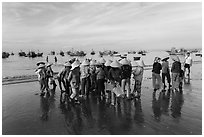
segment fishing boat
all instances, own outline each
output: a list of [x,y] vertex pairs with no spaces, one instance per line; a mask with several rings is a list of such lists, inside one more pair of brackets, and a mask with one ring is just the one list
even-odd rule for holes
[[137,54],[146,55],[147,51],[143,50],[137,52],[139,53]]
[[37,57],[37,54],[33,51],[29,51],[27,55],[28,57],[32,57],[33,58]]
[[7,58],[11,55],[10,54],[6,52],[2,52],[2,58]]
[[51,51],[51,55],[55,55],[55,51]]
[[121,54],[114,54],[111,56],[117,57],[121,57]]
[[136,51],[128,51],[128,54],[136,54]]
[[71,56],[86,56],[86,53],[83,51],[78,51],[74,52],[68,51],[67,54]]
[[99,50],[99,55],[103,56],[104,55],[108,55],[113,56],[114,54],[118,54],[118,52],[116,51],[106,50],[102,52],[100,51]]
[[64,56],[64,52],[62,51],[60,51],[60,55],[63,56]]
[[202,51],[198,51],[200,52],[195,53],[195,56],[199,56],[202,57]]
[[133,57],[134,62],[135,61],[140,60],[141,57],[136,56],[138,57]]
[[38,51],[37,56],[38,57],[42,57],[43,55],[43,53],[39,53]]
[[172,50],[166,50],[167,53],[169,53],[169,55],[186,55],[184,54],[188,51],[186,49],[180,48],[182,49],[177,49],[174,47],[172,48],[170,49]]
[[93,51],[93,48],[90,54],[93,55],[95,55],[95,51]]
[[21,50],[18,54],[20,55],[18,56],[24,56],[25,58],[26,54],[26,53]]

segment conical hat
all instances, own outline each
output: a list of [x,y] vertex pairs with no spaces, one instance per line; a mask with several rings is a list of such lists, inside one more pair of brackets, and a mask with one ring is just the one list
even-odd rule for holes
[[138,66],[143,67],[146,65],[144,64],[143,60],[139,60],[137,61],[136,61],[138,65]]
[[120,63],[120,64],[125,65],[129,65],[129,61],[125,58],[121,60]]
[[71,66],[71,63],[69,61],[65,63],[64,66]]
[[109,65],[113,62],[111,60],[107,60],[105,64],[105,66],[111,66]]
[[169,57],[165,57],[161,60],[164,61],[165,61],[169,59]]
[[141,73],[142,69],[141,67],[137,67],[133,69],[133,74],[137,76],[138,75]]
[[102,58],[98,61],[102,64],[103,64],[107,61],[103,58]]
[[39,63],[38,61],[36,65],[39,66],[40,64],[44,64],[45,66],[45,62],[43,61],[39,61]]
[[134,61],[133,61],[131,63],[132,67],[140,66],[138,64],[138,62]]
[[52,64],[53,66],[53,63],[49,63],[45,66],[50,67]]
[[110,65],[111,67],[116,68],[120,68],[121,66],[121,64],[116,60],[114,60]]
[[39,63],[38,68],[42,68],[46,66],[44,64],[40,64]]
[[72,66],[71,70],[74,70],[75,68],[80,66],[80,62],[76,60],[75,62],[70,65]]
[[92,66],[96,65],[96,60],[91,60],[90,63],[91,67]]
[[76,58],[74,62],[72,63],[77,62],[79,64],[81,64],[79,60]]
[[131,60],[129,59],[126,60],[128,61],[130,66],[131,66]]
[[98,61],[97,63],[96,61],[96,66],[98,66],[102,65],[102,63]]
[[82,62],[81,66],[86,66],[90,64],[88,60],[86,59]]
[[158,60],[162,59],[159,57],[155,57],[154,62],[158,62]]
[[173,61],[177,61],[180,62],[180,60],[178,56],[176,55],[172,55],[171,58]]

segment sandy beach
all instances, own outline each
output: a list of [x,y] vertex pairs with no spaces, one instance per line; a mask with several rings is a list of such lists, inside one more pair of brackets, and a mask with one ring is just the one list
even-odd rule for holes
[[[202,14],[202,1],[189,2],[135,1],[103,1],[99,2],[95,1],[63,2],[52,1],[42,2],[35,1],[31,2],[8,2],[4,1],[2,4],[2,134],[5,135],[202,135]],[[126,90],[133,92],[133,86],[137,88],[138,95],[125,93],[114,100],[110,100],[110,93],[125,92],[118,88],[113,89],[113,83],[105,86],[108,92],[99,97],[98,91],[103,93],[104,85],[103,86],[104,78],[107,79],[121,82],[121,86],[126,85],[128,86]],[[156,84],[153,88],[152,80],[158,79],[160,82],[159,74],[167,72],[170,67],[171,83],[172,87],[168,84],[166,90],[158,89]],[[72,95],[67,102],[63,103],[58,81],[57,79],[66,79],[72,87]],[[189,82],[184,83],[182,88],[177,91],[173,89],[177,86],[184,69],[186,68],[191,71],[184,76],[190,76]],[[91,85],[90,97],[84,96],[84,85],[89,86],[89,81],[88,76],[91,76],[91,84],[97,84],[97,86]],[[113,68],[120,68],[123,72],[119,73],[116,69],[111,69],[108,74],[107,71],[100,68],[102,62]],[[137,76],[129,80],[131,69],[126,65],[132,65],[132,73]],[[95,71],[91,68],[81,66],[95,65],[100,67]],[[82,91],[78,99],[74,95],[78,88]],[[137,65],[144,68],[143,73],[139,72],[139,68],[133,68]],[[57,88],[53,89],[51,84],[48,89],[47,82],[51,83]],[[44,88],[49,91],[42,97]],[[68,73],[70,65],[74,73]],[[94,78],[93,72],[96,74],[96,81]],[[80,64],[80,73],[77,69]],[[143,75],[143,81],[139,78]],[[167,73],[168,82],[169,82],[169,75]],[[115,61],[121,61],[119,64]],[[113,63],[109,63],[110,59]],[[88,88],[85,87],[87,93]],[[96,87],[98,89],[91,90]],[[181,66],[177,61],[180,61]],[[56,84],[52,81],[55,80]]]
[[117,101],[116,105],[114,106],[109,105],[106,100],[99,100],[91,95],[89,99],[84,101],[79,105],[73,106],[60,104],[60,93],[58,85],[55,92],[49,97],[41,97],[38,95],[39,91],[39,86],[37,81],[5,85],[2,86],[2,121],[3,124],[2,129],[2,135],[47,135],[88,134],[98,134],[96,135],[107,134],[116,135],[120,134],[145,135],[143,134],[154,135],[158,134],[163,135],[198,135],[202,134],[202,76],[200,75],[202,71],[202,64],[193,64],[191,76],[192,75],[190,84],[184,84],[183,88],[183,92],[175,92],[169,91],[153,93],[151,77],[151,71],[147,69],[144,73],[144,78],[142,88],[142,95],[140,100],[132,100],[130,101],[121,99]]

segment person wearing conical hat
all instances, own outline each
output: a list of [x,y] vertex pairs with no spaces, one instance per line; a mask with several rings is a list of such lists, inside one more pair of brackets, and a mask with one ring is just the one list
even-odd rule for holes
[[145,66],[143,60],[136,60],[138,61],[134,61],[130,64],[132,65],[132,70],[133,78],[135,82],[134,84],[133,95],[136,97],[140,98],[141,96],[141,89],[142,81],[143,77],[144,67]]
[[45,65],[45,62],[43,61],[39,61],[39,63],[38,61],[36,65],[39,66],[41,64]]
[[53,85],[53,89],[57,88],[55,87],[57,86],[53,77],[54,73],[51,67],[53,64],[52,63],[48,63],[46,66],[46,78],[48,87],[49,89],[49,82],[50,80],[50,84]]
[[180,79],[181,65],[179,57],[177,55],[173,55],[175,56],[172,56],[172,60],[174,61],[172,64],[171,72],[172,74],[172,89],[174,92],[174,90],[178,91],[179,89]]
[[90,90],[95,91],[96,89],[96,64],[97,66],[96,60],[91,60],[90,63]]
[[[120,67],[121,69],[121,64],[116,60],[114,60],[110,65],[111,67],[108,74],[108,77],[112,86],[112,87],[116,87],[121,85],[121,72],[122,74]],[[114,105],[115,101],[115,93],[111,92],[111,105]]]
[[104,69],[106,77],[106,80],[109,80],[108,75],[108,73],[111,67],[110,64],[113,62],[111,60],[107,60],[105,64],[103,65],[105,66]]
[[166,77],[167,79],[167,81],[169,85],[169,90],[171,86],[170,82],[171,84],[170,73],[169,66],[169,62],[168,61],[169,57],[166,57],[162,59],[162,77],[163,89],[167,88],[166,87],[165,80]]
[[120,85],[121,83],[121,71],[120,67],[121,69],[121,64],[116,60],[115,60],[110,64],[111,68],[109,71],[109,75],[108,76],[110,80],[112,83],[113,84],[115,85],[116,83]]
[[102,67],[102,63],[101,62],[97,62],[96,69],[96,77],[97,91],[97,95],[100,97],[98,98],[102,97],[105,97],[105,72],[103,68]]
[[[57,76],[59,84],[59,86],[61,93],[66,92],[66,94],[70,95],[68,94],[70,94],[69,91],[69,83],[67,79],[68,79],[68,76],[71,68],[71,64],[68,60],[68,62],[65,62],[64,67],[61,71],[60,70]],[[62,89],[62,83],[63,85],[65,90]]]
[[130,91],[131,93],[130,86],[130,81],[132,69],[129,62],[126,58],[123,59],[119,62],[122,64],[121,69],[121,80],[122,78],[121,84],[122,92],[125,93],[125,88],[127,85],[127,91],[126,95],[129,100],[130,98]]
[[161,79],[160,72],[162,68],[161,63],[160,65],[160,61],[161,59],[159,57],[155,57],[153,65],[152,74],[152,80],[154,91],[155,91],[161,88]]
[[41,96],[44,96],[45,92],[43,91],[47,88],[46,81],[46,73],[45,64],[39,64],[35,72],[38,76],[38,80],[40,85]]
[[[111,82],[110,81],[109,75],[108,75],[111,68],[110,64],[112,63],[112,60],[106,60],[106,63],[104,64],[105,68],[104,66],[105,76],[105,93],[110,94],[111,92],[110,88],[107,88],[111,86],[107,85]],[[109,96],[108,95],[108,97],[109,97]]]
[[68,77],[68,82],[70,83],[72,91],[72,94],[70,96],[71,102],[79,104],[78,97],[79,93],[80,81],[80,62],[76,60],[71,64],[71,69],[69,70],[71,70]]
[[88,60],[86,58],[82,63],[80,67],[81,79],[81,96],[85,98],[85,97],[89,95],[90,87],[90,71],[89,64],[90,64]]
[[102,64],[105,64],[106,62],[107,61],[103,58],[102,58],[98,61]]
[[99,61],[102,66],[102,69],[106,68],[105,67],[106,60],[103,58],[102,57]]

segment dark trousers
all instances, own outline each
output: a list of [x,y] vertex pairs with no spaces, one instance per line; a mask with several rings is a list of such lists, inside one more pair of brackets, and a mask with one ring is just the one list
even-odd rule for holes
[[93,73],[90,77],[90,81],[91,85],[90,83],[90,87],[93,91],[93,89],[96,89],[96,75],[94,74]]
[[67,79],[65,81],[65,92],[69,95],[71,95],[70,88],[71,86]]
[[162,81],[165,86],[165,76],[167,78],[167,82],[170,84],[171,79],[170,78],[170,74],[168,73],[162,73]]
[[97,87],[98,95],[105,95],[105,79],[97,79]]
[[187,67],[188,70],[190,74],[190,65],[189,64],[185,64],[184,66],[184,70],[186,70]]
[[84,94],[89,95],[90,85],[90,78],[88,77],[84,78],[82,78],[81,81],[81,95],[86,95]]

